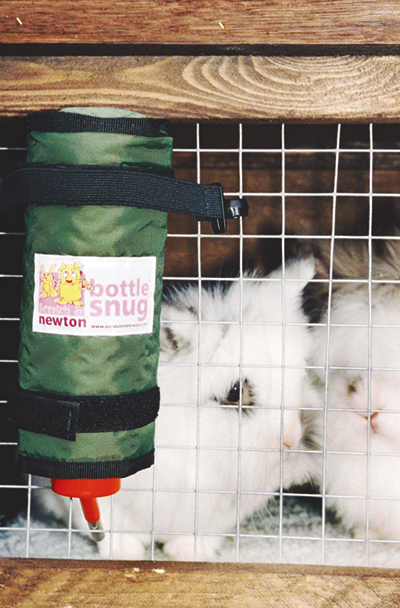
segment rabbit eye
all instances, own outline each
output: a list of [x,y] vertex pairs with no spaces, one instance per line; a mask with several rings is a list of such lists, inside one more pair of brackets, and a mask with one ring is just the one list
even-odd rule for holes
[[223,405],[232,405],[237,406],[241,403],[243,410],[244,414],[250,413],[251,409],[248,409],[248,407],[254,405],[254,395],[251,387],[247,379],[244,379],[242,382],[238,381],[231,386],[225,398],[221,399],[220,397],[214,397],[215,401]]
[[225,400],[229,403],[238,403],[240,399],[240,382],[238,381],[231,387]]
[[[253,393],[247,379],[244,379],[242,383],[241,400],[242,406],[246,407],[254,405]],[[238,380],[234,385],[232,385],[223,403],[233,405],[239,405],[240,401],[240,394],[241,384]],[[244,411],[246,414],[246,409]]]

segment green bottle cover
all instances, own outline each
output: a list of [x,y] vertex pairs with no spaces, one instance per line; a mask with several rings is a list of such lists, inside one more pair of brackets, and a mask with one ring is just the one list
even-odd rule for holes
[[[68,206],[68,199],[65,205],[44,206],[28,205],[25,218],[26,228],[19,364],[19,382],[22,389],[62,395],[100,396],[139,393],[156,386],[159,351],[159,328],[167,216],[164,212],[127,206]],[[24,471],[39,475],[48,469],[53,477],[123,477],[152,464],[154,456],[154,421],[142,427],[124,431],[79,433],[74,441],[24,430],[19,431],[19,455]],[[122,133],[82,132],[47,132],[31,131],[28,136],[28,163],[52,164],[111,165],[125,167],[172,168],[172,137],[147,137]],[[137,113],[108,108],[72,108],[64,111],[106,118],[138,118]]]

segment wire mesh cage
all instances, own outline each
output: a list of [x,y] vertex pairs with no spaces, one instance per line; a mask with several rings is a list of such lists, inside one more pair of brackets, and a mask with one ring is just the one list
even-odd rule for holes
[[[142,539],[147,548],[142,557],[219,561],[396,566],[399,537],[393,525],[378,525],[375,511],[388,506],[395,513],[400,496],[396,488],[395,473],[397,465],[395,382],[390,404],[380,386],[390,384],[398,372],[395,342],[400,323],[396,320],[396,251],[384,248],[400,240],[395,227],[398,219],[400,132],[398,125],[174,124],[174,164],[177,177],[204,183],[221,181],[228,195],[248,197],[251,213],[221,237],[194,220],[170,216],[164,278],[169,304],[192,294],[196,315],[170,315],[166,306],[162,322],[169,345],[176,351],[180,327],[189,356],[161,358],[160,374],[173,379],[174,386],[162,395],[162,407],[170,411],[170,435],[167,441],[163,432],[156,435],[156,466],[134,487],[123,487],[120,495],[107,499],[103,557],[121,557],[115,547]],[[87,529],[75,522],[72,498],[58,511],[48,498],[50,491],[37,479],[19,477],[15,465],[15,431],[6,420],[6,397],[8,381],[17,374],[19,305],[22,277],[23,218],[21,211],[3,212],[0,239],[1,422],[0,427],[0,555],[14,557],[97,558],[97,549]],[[2,176],[10,172],[25,155],[25,120],[3,120],[0,147]],[[278,439],[274,444],[260,443],[248,420],[257,428],[257,412],[272,411],[276,414]],[[312,472],[285,477],[291,465],[287,453],[314,457]],[[319,345],[303,361],[292,354],[292,344],[307,334]],[[301,413],[301,441],[287,439],[285,413]],[[256,344],[263,331],[271,337],[275,359],[264,361]],[[252,371],[270,379],[269,396],[254,397]],[[268,471],[272,455],[276,458],[277,472],[273,483],[253,484],[258,470]],[[248,302],[249,286],[277,285],[277,296],[265,301],[253,291]],[[308,412],[315,414],[320,443],[304,440]],[[314,397],[302,390],[295,396],[289,390],[299,372],[309,380]],[[204,355],[213,354],[234,326],[236,342],[225,346],[226,361]],[[177,482],[172,473],[164,474],[163,459],[188,473],[188,479]],[[292,262],[314,258],[316,271],[309,274]],[[338,273],[334,264],[342,249],[350,271]],[[296,292],[301,316],[293,315],[289,291],[291,285]],[[205,480],[205,471],[229,469],[229,483],[225,475]],[[228,377],[225,394],[213,386],[213,377]],[[273,311],[267,318],[247,314],[265,305]],[[136,502],[141,504],[140,525],[130,516]],[[393,273],[382,271],[380,260],[390,257]],[[176,513],[168,528],[162,515],[170,508]],[[379,443],[379,435],[387,436],[385,416],[394,436]],[[221,303],[234,288],[236,295],[228,307]],[[173,548],[173,540],[184,540],[185,552]],[[391,298],[390,314],[382,317],[379,312]],[[230,436],[224,421],[225,414],[235,431]],[[358,441],[352,424],[363,424]],[[379,355],[382,342],[389,352],[383,358]],[[230,523],[211,524],[228,515]],[[352,359],[349,343],[360,356]],[[388,287],[382,296],[375,288]]]

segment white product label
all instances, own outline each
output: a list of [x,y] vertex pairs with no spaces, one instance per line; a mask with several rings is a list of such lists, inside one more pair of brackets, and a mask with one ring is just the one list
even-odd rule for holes
[[156,257],[104,257],[70,256],[35,254],[35,278],[33,324],[33,331],[42,333],[89,336],[122,336],[153,333],[155,279],[156,273]]

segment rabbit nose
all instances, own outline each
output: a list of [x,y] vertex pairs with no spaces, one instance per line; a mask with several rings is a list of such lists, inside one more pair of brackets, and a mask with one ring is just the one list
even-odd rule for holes
[[300,441],[300,437],[294,434],[285,434],[283,440],[283,444],[284,450],[288,450],[295,449],[298,447]]
[[[371,413],[370,418],[370,422],[371,428],[373,432],[377,432],[378,421],[377,420],[378,412],[373,412],[375,413]],[[367,415],[363,417],[368,421],[368,415]]]
[[296,411],[292,417],[293,418],[285,417],[285,422],[283,430],[283,449],[286,451],[296,449],[298,448],[301,442],[302,434],[303,432],[300,420]]

